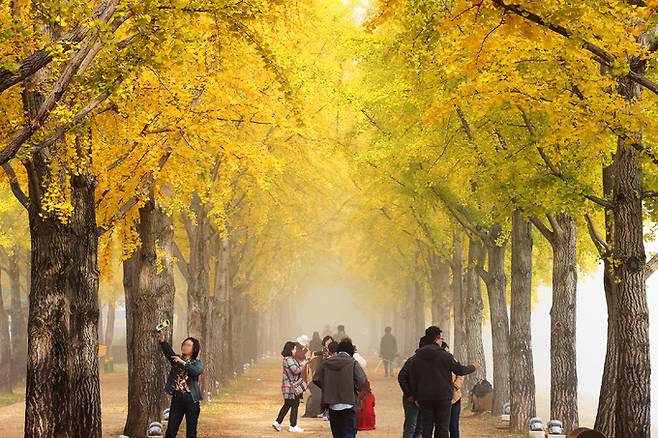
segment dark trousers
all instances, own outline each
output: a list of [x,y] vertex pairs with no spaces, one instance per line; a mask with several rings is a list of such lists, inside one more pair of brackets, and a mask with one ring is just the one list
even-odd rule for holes
[[357,421],[355,409],[335,410],[329,409],[329,420],[333,438],[352,438],[356,437],[357,431]]
[[420,410],[416,405],[408,400],[406,396],[403,396],[404,421],[403,432],[403,438],[421,438],[422,434],[422,426]]
[[423,429],[422,438],[449,438],[449,429],[451,413],[451,400],[447,400],[443,401],[423,401],[420,403],[420,407]]
[[451,406],[450,427],[449,425],[450,438],[459,438],[460,434],[459,432],[460,426],[459,426],[461,407],[461,399]]
[[276,418],[277,423],[282,424],[283,421],[289,410],[290,412],[290,426],[293,427],[297,425],[298,411],[300,403],[300,397],[296,397],[293,399],[285,399],[284,404],[281,408],[278,415],[277,420]]
[[165,438],[176,438],[181,423],[184,416],[186,421],[186,438],[197,438],[197,424],[200,411],[200,403],[194,401],[190,393],[176,391],[172,397],[167,428]]

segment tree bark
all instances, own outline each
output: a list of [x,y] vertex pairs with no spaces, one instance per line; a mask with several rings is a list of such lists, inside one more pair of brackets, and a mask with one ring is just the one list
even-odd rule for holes
[[[152,198],[139,210],[139,222],[136,226],[140,239],[140,247],[123,263],[124,275],[124,287],[126,307],[128,374],[128,413],[123,433],[128,436],[144,436],[148,424],[153,421],[158,421],[166,400],[163,391],[170,365],[164,357],[155,335],[155,326],[164,319],[173,320],[174,293],[173,262],[171,256],[173,249],[173,227],[171,219]],[[159,253],[165,253],[164,257],[158,258]]]
[[12,375],[15,382],[21,382],[25,380],[26,372],[27,350],[27,326],[26,309],[23,304],[20,281],[21,277],[20,260],[20,252],[19,248],[15,247],[9,259],[9,274],[11,293],[11,334],[12,356]]
[[431,301],[432,324],[439,326],[443,331],[443,336],[447,344],[451,344],[450,333],[450,313],[452,302],[452,298],[450,292],[450,265],[439,257],[434,251],[430,251],[429,260],[431,264],[430,269],[430,285],[432,294]]
[[29,438],[48,436],[101,438],[100,396],[98,372],[98,305],[97,234],[94,197],[95,181],[88,173],[70,176],[71,203],[73,210],[66,224],[41,210],[39,196],[43,182],[47,180],[50,170],[44,157],[36,152],[27,166],[30,182],[30,203],[29,213],[32,250],[30,295],[29,300],[27,381],[26,396],[25,436]]
[[[510,388],[510,365],[509,320],[507,311],[505,261],[506,243],[498,244],[497,241],[502,231],[502,226],[497,223],[492,226],[486,246],[488,255],[487,259],[488,271],[483,278],[487,287],[489,302],[492,337],[493,361],[493,379],[494,397],[492,411],[493,415],[501,415],[505,403],[509,402]],[[486,273],[479,269],[480,274]]]
[[553,270],[552,274],[553,292],[553,298],[551,312],[551,417],[562,421],[567,433],[578,427],[578,398],[577,394],[578,384],[576,364],[576,301],[577,279],[576,240],[577,227],[574,218],[564,213],[558,213],[556,217],[557,229],[554,230],[553,249]]
[[113,297],[108,303],[107,316],[106,320],[106,324],[104,336],[104,342],[108,350],[108,354],[111,356],[114,338],[115,323],[116,315],[116,301]]
[[[634,146],[620,137],[614,160],[615,176],[613,188],[614,204],[614,251],[617,304],[618,312],[617,324],[618,372],[624,371],[624,384],[618,385],[617,390],[616,419],[616,436],[622,438],[648,438],[650,434],[650,384],[649,321],[644,270],[646,259],[643,239],[642,178],[638,151]],[[633,95],[633,91],[627,91],[626,95]],[[627,87],[637,87],[627,83]]]
[[532,266],[532,257],[533,245],[531,225],[518,210],[513,213],[512,222],[511,277],[510,342],[510,402],[511,406],[510,429],[515,432],[526,432],[528,420],[536,415],[535,381],[531,337]]
[[476,271],[476,266],[482,266],[484,262],[484,250],[481,242],[476,238],[469,238],[468,263],[465,282],[466,292],[464,303],[464,323],[466,339],[467,359],[467,363],[472,363],[479,358],[483,366],[474,373],[466,376],[463,387],[464,391],[464,395],[468,395],[476,382],[486,378],[486,364],[482,339],[482,320],[483,304],[481,290],[480,278]]
[[13,361],[11,346],[9,316],[4,306],[2,283],[1,277],[2,271],[0,271],[0,392],[5,393],[11,393],[13,388],[12,369],[12,359]]
[[455,230],[453,233],[453,252],[451,266],[452,279],[451,286],[453,301],[453,310],[454,332],[453,346],[452,350],[457,360],[464,361],[467,357],[465,325],[464,300],[464,280],[463,276],[464,264],[464,259],[461,232]]
[[[606,299],[608,319],[607,336],[607,347],[596,419],[594,428],[609,437],[616,437],[616,419],[618,350],[617,345],[617,318],[618,314],[616,284],[614,277],[614,267],[611,263],[610,253],[606,251],[601,254],[604,266],[604,290]],[[614,180],[614,171],[613,166],[605,166],[602,173],[604,197],[611,200]],[[614,223],[611,212],[606,209],[605,220],[606,244],[614,245]]]

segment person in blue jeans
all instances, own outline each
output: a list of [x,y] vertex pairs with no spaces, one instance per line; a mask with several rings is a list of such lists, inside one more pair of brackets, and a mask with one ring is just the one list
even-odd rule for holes
[[[460,421],[461,405],[462,393],[461,388],[464,381],[464,376],[457,376],[453,374],[453,394],[451,412],[450,418],[449,435],[450,438],[460,438]],[[444,341],[441,347],[447,352],[450,353],[449,346]]]
[[350,338],[345,338],[338,345],[337,354],[326,360],[317,370],[313,378],[313,383],[322,389],[322,405],[329,408],[329,420],[333,438],[354,438],[357,433],[357,421],[356,412],[360,409],[357,391],[362,388],[367,380],[365,373],[359,364],[353,357],[355,349]]
[[164,355],[171,362],[171,368],[164,391],[172,396],[167,429],[165,438],[175,438],[184,417],[186,421],[186,438],[196,438],[198,418],[200,414],[200,407],[201,393],[198,379],[204,370],[203,363],[197,358],[200,351],[200,344],[198,340],[192,337],[185,339],[181,346],[181,355],[177,355],[166,340],[164,331],[158,331],[158,339]]

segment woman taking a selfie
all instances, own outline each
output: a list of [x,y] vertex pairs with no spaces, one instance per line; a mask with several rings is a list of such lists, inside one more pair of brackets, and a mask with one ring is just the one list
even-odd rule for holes
[[203,363],[197,358],[200,350],[200,344],[198,340],[192,337],[185,339],[181,346],[181,355],[177,355],[166,340],[164,330],[160,330],[158,334],[159,343],[165,356],[171,363],[171,369],[167,380],[165,391],[172,396],[167,429],[165,438],[175,438],[184,416],[186,421],[186,438],[197,438],[197,424],[200,411],[200,402],[202,397],[198,380],[203,371]]

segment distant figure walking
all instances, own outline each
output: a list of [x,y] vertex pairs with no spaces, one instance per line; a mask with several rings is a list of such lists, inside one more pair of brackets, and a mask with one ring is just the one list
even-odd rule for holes
[[312,354],[322,350],[322,341],[320,337],[319,332],[315,331],[309,344],[309,349],[311,353]]
[[398,351],[396,338],[392,334],[392,327],[386,327],[384,336],[381,338],[380,345],[380,355],[382,359],[385,373],[385,377],[393,377],[394,361],[398,355]]
[[197,358],[200,351],[200,344],[198,340],[192,337],[185,339],[181,346],[181,355],[177,355],[166,340],[164,331],[158,331],[158,339],[164,355],[171,363],[171,369],[168,376],[165,391],[172,396],[166,434],[164,438],[175,438],[184,417],[186,421],[186,438],[196,438],[198,418],[200,414],[200,401],[202,397],[198,379],[203,372],[204,368],[202,361]]
[[357,433],[357,421],[356,414],[359,409],[359,399],[356,392],[361,389],[367,380],[365,373],[356,360],[352,357],[354,353],[354,347],[348,339],[338,343],[337,354],[326,360],[314,375],[313,382],[322,389],[322,404],[329,407],[329,419],[333,438],[354,438]]
[[297,425],[298,412],[300,401],[306,388],[306,384],[303,377],[304,373],[305,361],[300,362],[297,358],[304,349],[303,345],[288,340],[285,344],[281,354],[283,357],[282,365],[283,369],[282,382],[282,391],[284,403],[280,410],[277,419],[271,424],[276,431],[281,431],[281,427],[286,415],[290,412],[290,423],[289,432],[296,433],[301,433],[305,430]]
[[453,374],[460,376],[472,373],[481,366],[479,360],[472,365],[465,366],[456,361],[452,355],[441,348],[443,342],[440,333],[428,335],[432,343],[419,349],[410,369],[411,390],[413,396],[420,406],[423,427],[422,438],[449,438],[449,431],[453,393]]
[[337,328],[337,332],[333,337],[335,341],[340,342],[344,339],[348,337],[345,330],[345,326],[343,325],[338,325]]

